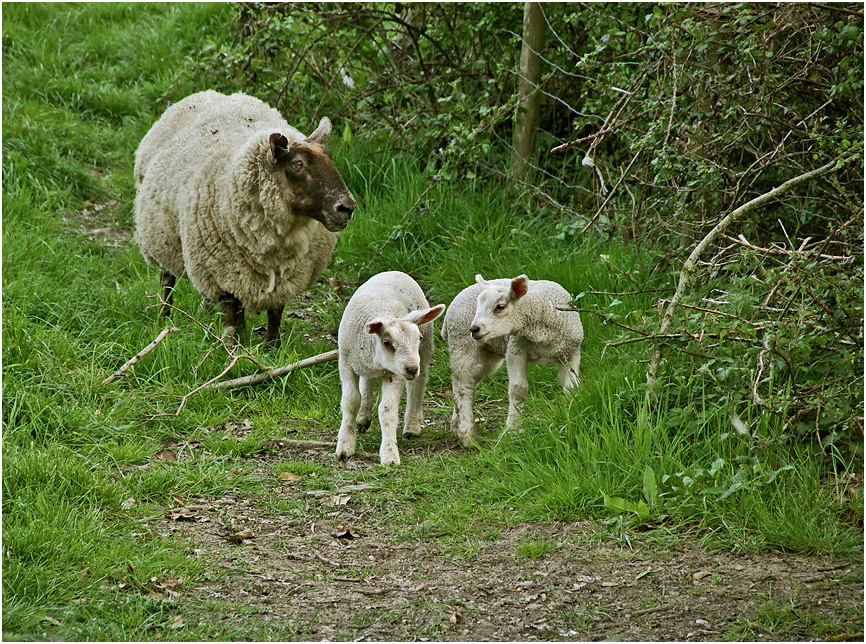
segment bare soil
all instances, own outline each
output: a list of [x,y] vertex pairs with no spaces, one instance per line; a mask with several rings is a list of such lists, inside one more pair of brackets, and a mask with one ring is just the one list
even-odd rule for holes
[[[520,525],[494,530],[485,538],[470,539],[461,553],[434,538],[408,541],[378,520],[375,508],[365,503],[365,485],[339,491],[352,498],[322,510],[323,493],[286,484],[279,493],[302,496],[309,511],[276,512],[254,496],[234,495],[197,501],[185,517],[170,514],[149,527],[161,533],[189,539],[191,554],[204,559],[206,584],[182,589],[184,618],[189,626],[200,620],[232,631],[259,628],[299,640],[426,641],[749,640],[863,640],[863,563],[780,553],[736,554],[706,550],[699,546],[664,550],[656,545],[628,547],[603,538],[593,522]],[[294,447],[280,457],[333,464],[330,446]],[[349,460],[350,468],[377,467],[374,455]],[[527,553],[523,545],[540,541],[550,550]]]

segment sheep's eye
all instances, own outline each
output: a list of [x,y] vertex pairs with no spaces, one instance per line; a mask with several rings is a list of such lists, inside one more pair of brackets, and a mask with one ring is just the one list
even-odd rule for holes
[[384,339],[383,341],[383,345],[387,348],[393,350],[392,342],[388,339]]
[[506,308],[506,304],[502,303],[498,303],[495,307],[494,311],[497,312],[501,312]]
[[300,160],[295,160],[292,165],[297,169],[299,170],[303,168],[304,166],[304,162]]

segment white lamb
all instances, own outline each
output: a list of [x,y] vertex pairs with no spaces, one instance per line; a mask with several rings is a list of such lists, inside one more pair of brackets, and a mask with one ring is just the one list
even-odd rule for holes
[[473,413],[474,396],[478,383],[494,373],[505,359],[509,381],[509,403],[506,428],[514,427],[528,393],[527,362],[555,364],[558,368],[559,379],[566,391],[579,384],[580,347],[583,340],[583,330],[578,312],[559,310],[570,306],[572,297],[561,285],[548,280],[529,280],[525,274],[512,279],[484,280],[481,275],[476,275],[476,283],[460,292],[449,306],[443,323],[442,336],[448,343],[454,403],[451,425],[462,445],[468,447],[479,439]]
[[380,464],[400,464],[396,433],[398,422],[398,413],[404,382],[407,394],[403,433],[407,438],[420,435],[423,417],[422,402],[428,376],[428,369],[433,350],[433,321],[443,313],[445,305],[441,304],[431,308],[421,288],[409,275],[394,270],[373,276],[354,293],[346,307],[338,330],[339,367],[342,389],[342,419],[335,456],[344,461],[355,453],[357,428],[367,429],[371,422],[375,381],[381,381],[382,393],[379,410],[382,439],[380,449]]
[[162,269],[163,300],[170,303],[176,278],[186,275],[205,298],[219,304],[226,334],[233,337],[244,325],[244,311],[268,310],[267,342],[278,343],[282,311],[287,301],[316,282],[329,261],[340,230],[345,229],[357,204],[323,144],[331,132],[331,123],[326,117],[308,138],[287,123],[279,113],[260,100],[240,93],[228,96],[212,91],[196,93],[171,106],[142,140],[135,157],[135,238],[147,262]]

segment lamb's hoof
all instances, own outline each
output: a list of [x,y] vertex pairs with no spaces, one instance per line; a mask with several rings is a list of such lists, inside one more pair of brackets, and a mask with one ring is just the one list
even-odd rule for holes
[[354,454],[339,453],[339,452],[335,454],[335,458],[342,464],[349,460],[353,455]]
[[469,449],[477,447],[480,439],[478,435],[473,433],[474,434],[458,434],[457,436],[458,440],[462,447]]
[[407,439],[415,439],[420,438],[421,434],[421,432],[420,431],[416,432],[405,432],[405,430],[402,434],[403,437]]
[[371,419],[370,421],[362,422],[358,422],[357,427],[359,432],[366,433],[371,425]]

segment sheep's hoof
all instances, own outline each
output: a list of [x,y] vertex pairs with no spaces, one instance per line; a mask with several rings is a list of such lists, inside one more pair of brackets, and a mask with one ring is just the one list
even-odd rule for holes
[[279,349],[281,346],[281,337],[271,338],[266,337],[264,343],[265,347],[268,349]]
[[357,427],[360,432],[365,433],[366,433],[371,425],[371,419],[370,421],[360,422],[357,423]]
[[476,447],[478,447],[478,443],[480,439],[477,434],[458,434],[457,438],[462,447],[469,449]]
[[337,453],[336,452],[335,457],[340,463],[344,463],[349,460],[350,457],[351,459],[352,454],[342,453]]

